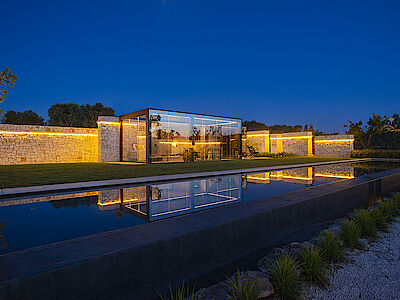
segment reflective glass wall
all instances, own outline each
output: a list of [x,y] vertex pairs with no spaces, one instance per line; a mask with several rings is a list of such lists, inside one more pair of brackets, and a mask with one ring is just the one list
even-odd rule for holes
[[150,148],[150,156],[151,162],[182,162],[208,160],[233,159],[239,159],[241,156],[241,120],[209,116],[157,110],[149,110]]

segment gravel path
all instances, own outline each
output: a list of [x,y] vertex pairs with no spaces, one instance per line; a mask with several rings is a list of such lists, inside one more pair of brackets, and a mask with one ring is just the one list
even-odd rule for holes
[[395,222],[390,225],[388,233],[379,233],[380,239],[374,242],[365,243],[365,250],[361,251],[357,250],[348,254],[349,261],[344,264],[337,264],[330,279],[330,286],[324,289],[313,286],[305,288],[304,295],[306,299],[400,299],[400,218],[397,218]]

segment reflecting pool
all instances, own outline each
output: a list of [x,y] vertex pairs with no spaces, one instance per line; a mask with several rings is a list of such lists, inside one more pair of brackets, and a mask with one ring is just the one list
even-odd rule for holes
[[0,199],[0,218],[4,227],[3,231],[7,247],[3,252],[19,250],[45,244],[132,226],[161,219],[213,208],[220,206],[255,200],[341,180],[349,180],[371,173],[400,167],[400,164],[373,162],[366,163],[349,163],[335,164],[305,168],[297,168],[268,172],[211,177],[192,180],[168,182],[154,184],[68,193],[48,194],[41,197],[24,197],[4,199]]

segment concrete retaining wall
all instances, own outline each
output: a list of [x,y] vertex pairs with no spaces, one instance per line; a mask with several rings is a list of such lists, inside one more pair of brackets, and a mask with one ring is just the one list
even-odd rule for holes
[[8,165],[13,164],[53,163],[98,162],[98,131],[94,128],[80,128],[49,126],[27,125],[22,125],[0,124],[0,164]]
[[0,299],[7,299],[132,299],[151,299],[156,296],[154,289],[167,287],[170,282],[176,283],[226,263],[248,252],[273,244],[275,240],[284,234],[297,230],[302,227],[341,217],[356,207],[365,207],[374,196],[375,190],[371,189],[371,185],[380,187],[386,193],[400,188],[400,169],[378,173],[348,181],[342,181],[309,189],[245,203],[235,204],[206,211],[105,233],[7,254],[0,256],[0,268],[8,272],[0,272]]

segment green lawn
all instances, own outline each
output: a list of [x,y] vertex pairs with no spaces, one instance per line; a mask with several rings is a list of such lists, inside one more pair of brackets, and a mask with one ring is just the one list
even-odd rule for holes
[[264,159],[246,160],[222,161],[212,161],[189,163],[174,163],[162,164],[140,165],[131,165],[104,163],[85,163],[63,164],[48,164],[0,166],[0,188],[5,188],[75,182],[141,177],[174,174],[204,172],[211,171],[252,168],[292,164],[339,160],[338,158],[295,157],[295,158]]

